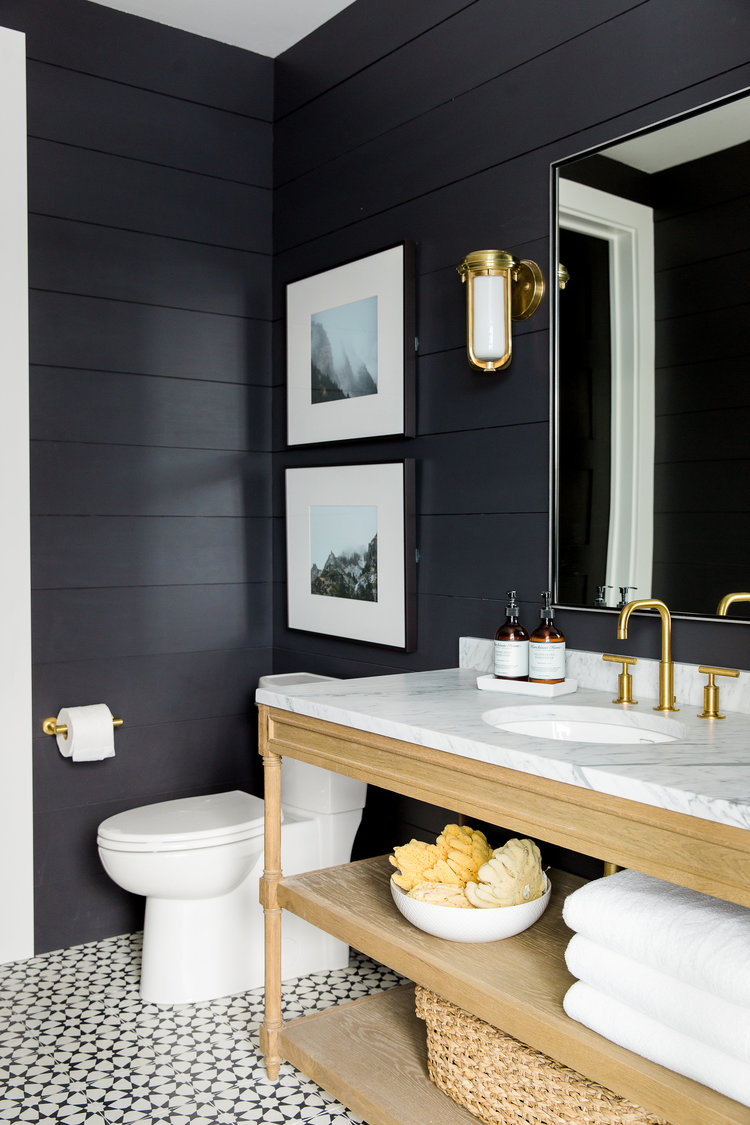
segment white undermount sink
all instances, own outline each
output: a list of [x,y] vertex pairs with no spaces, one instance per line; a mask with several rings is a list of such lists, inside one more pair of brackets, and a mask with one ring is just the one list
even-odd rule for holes
[[685,735],[683,725],[673,719],[627,711],[616,711],[594,706],[562,706],[551,704],[540,704],[492,709],[482,714],[482,718],[487,724],[501,730],[532,737],[571,742],[620,744],[663,743],[676,741]]

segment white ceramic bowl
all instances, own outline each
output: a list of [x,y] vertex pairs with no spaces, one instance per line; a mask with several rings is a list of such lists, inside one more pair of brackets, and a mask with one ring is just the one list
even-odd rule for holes
[[459,908],[418,901],[411,897],[391,879],[390,883],[392,896],[397,908],[406,919],[418,928],[437,937],[459,942],[475,943],[493,941],[513,936],[532,926],[545,911],[550,899],[551,887],[550,880],[546,876],[547,888],[543,896],[530,902],[514,906],[491,908]]

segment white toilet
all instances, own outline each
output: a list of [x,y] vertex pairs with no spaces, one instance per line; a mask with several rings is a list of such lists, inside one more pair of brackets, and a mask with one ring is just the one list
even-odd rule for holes
[[[243,792],[236,791],[151,804],[117,814],[100,823],[97,839],[100,858],[107,873],[121,888],[146,897],[140,992],[143,1000],[158,1004],[189,1004],[260,987],[264,981],[263,911],[259,901],[259,880],[263,871],[263,800]],[[282,761],[282,870],[289,875],[348,862],[364,805],[366,784],[289,758]],[[287,912],[282,927],[282,978],[289,979],[319,971],[346,967],[349,946]],[[300,672],[292,677],[263,677],[259,685],[271,688],[280,681],[304,682],[328,678]]]

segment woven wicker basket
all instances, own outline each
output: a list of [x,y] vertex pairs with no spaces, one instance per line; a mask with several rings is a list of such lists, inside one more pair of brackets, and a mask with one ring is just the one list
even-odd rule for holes
[[668,1125],[664,1121],[480,1020],[418,985],[416,991],[416,1012],[427,1024],[428,1067],[430,1078],[441,1090],[487,1125]]

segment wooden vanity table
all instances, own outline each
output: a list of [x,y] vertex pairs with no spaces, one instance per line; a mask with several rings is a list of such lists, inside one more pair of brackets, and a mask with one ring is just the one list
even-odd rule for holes
[[266,867],[260,890],[266,918],[266,1015],[261,1040],[270,1077],[276,1078],[281,1060],[287,1060],[372,1125],[472,1125],[477,1120],[435,1088],[426,1075],[425,1025],[415,1018],[412,987],[399,987],[284,1024],[282,1020],[280,958],[282,907],[330,933],[374,959],[675,1125],[750,1125],[750,1109],[617,1046],[565,1016],[561,1001],[572,980],[562,958],[571,934],[561,920],[562,901],[582,880],[562,872],[551,872],[553,895],[548,911],[531,929],[513,939],[478,945],[445,942],[417,930],[401,917],[391,899],[387,856],[284,879],[280,867],[280,770],[282,756],[293,757],[474,818],[742,904],[750,907],[750,831],[479,760],[414,742],[260,703],[260,751],[264,757]]

